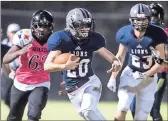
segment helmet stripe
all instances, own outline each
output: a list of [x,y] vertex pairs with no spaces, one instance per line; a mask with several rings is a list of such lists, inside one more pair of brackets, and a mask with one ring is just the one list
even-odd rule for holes
[[88,19],[90,17],[87,10],[85,9],[83,9],[85,12],[87,16]]
[[82,13],[84,18],[87,18],[87,14],[85,12],[82,8],[79,8]]

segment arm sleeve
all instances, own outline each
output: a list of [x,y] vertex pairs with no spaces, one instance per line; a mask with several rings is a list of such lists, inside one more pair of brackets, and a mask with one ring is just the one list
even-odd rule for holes
[[125,39],[124,35],[125,36],[123,31],[122,28],[116,33],[116,42],[125,46],[126,46],[126,41],[124,41],[124,37]]
[[14,45],[16,45],[22,48],[28,44],[29,44],[34,40],[32,34],[31,35],[31,30],[29,29],[23,29],[19,31],[14,35],[12,43]]
[[106,40],[104,36],[100,34],[98,34],[97,42],[96,46],[97,44],[96,49],[96,50],[100,50],[99,49],[106,46]]
[[21,30],[16,33],[15,34],[13,37],[13,39],[12,44],[15,45],[16,45],[22,48],[23,46],[24,48],[24,44],[22,36],[22,30]]
[[58,50],[62,50],[63,49],[62,45],[63,41],[57,32],[55,33],[53,33],[49,38],[47,44],[49,52],[50,51]]
[[155,40],[154,47],[158,45],[159,44],[163,44],[161,43],[167,44],[168,42],[168,37],[166,33],[163,29],[159,29],[161,30],[157,32],[158,34],[157,33],[155,37],[156,39]]

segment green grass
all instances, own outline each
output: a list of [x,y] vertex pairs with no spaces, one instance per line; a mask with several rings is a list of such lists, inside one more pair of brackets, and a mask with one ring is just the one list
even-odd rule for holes
[[[83,120],[76,112],[75,108],[72,105],[69,101],[48,101],[48,102],[45,109],[43,111],[42,115],[41,120]],[[117,104],[116,102],[100,102],[99,104],[99,108],[106,118],[108,120],[113,120],[116,112]],[[1,120],[5,120],[7,116],[9,110],[8,109],[4,104],[5,103],[1,102]],[[168,108],[166,103],[162,103],[161,110],[162,115],[164,120],[168,120],[167,113],[168,115]],[[127,115],[127,120],[132,120],[132,115],[131,117],[130,110]],[[26,113],[27,115],[27,106],[26,108],[23,119],[26,120],[27,118]],[[151,120],[151,117],[149,117],[148,120]]]

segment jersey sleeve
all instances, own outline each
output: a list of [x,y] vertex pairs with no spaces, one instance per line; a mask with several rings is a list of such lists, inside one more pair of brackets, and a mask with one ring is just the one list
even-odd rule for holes
[[59,50],[63,50],[63,48],[62,44],[63,40],[59,34],[60,33],[56,32],[52,34],[49,38],[47,44],[49,52],[50,51]]
[[158,45],[159,44],[163,44],[161,43],[167,44],[168,42],[168,37],[166,32],[161,28],[157,31],[156,37],[155,35],[155,40],[153,44],[154,47]]
[[105,47],[106,43],[106,40],[104,36],[98,33],[98,35],[96,43],[97,47],[96,45],[96,50],[101,49],[99,48]]
[[31,30],[29,29],[25,29],[18,31],[13,37],[13,39],[12,44],[15,45],[16,45],[22,48],[23,47],[28,44],[31,43],[32,39],[33,41],[33,38],[31,34]]
[[125,46],[127,46],[127,42],[126,38],[128,38],[124,36],[126,36],[124,31],[125,27],[122,27],[121,30],[120,28],[116,34],[116,42]]

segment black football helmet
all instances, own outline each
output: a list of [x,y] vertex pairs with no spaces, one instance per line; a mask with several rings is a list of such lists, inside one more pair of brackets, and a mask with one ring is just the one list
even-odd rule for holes
[[130,17],[129,19],[135,30],[136,29],[137,31],[144,32],[145,32],[149,24],[151,16],[151,12],[149,7],[147,5],[139,3],[139,4],[134,5],[131,9],[130,12]]
[[32,17],[31,24],[32,33],[35,38],[40,41],[47,41],[49,36],[52,34],[53,30],[54,27],[52,14],[46,10],[38,10],[38,11],[34,13]]
[[151,20],[152,23],[159,25],[164,24],[164,10],[161,4],[157,3],[153,3],[149,5],[149,6],[151,10],[152,15]]

